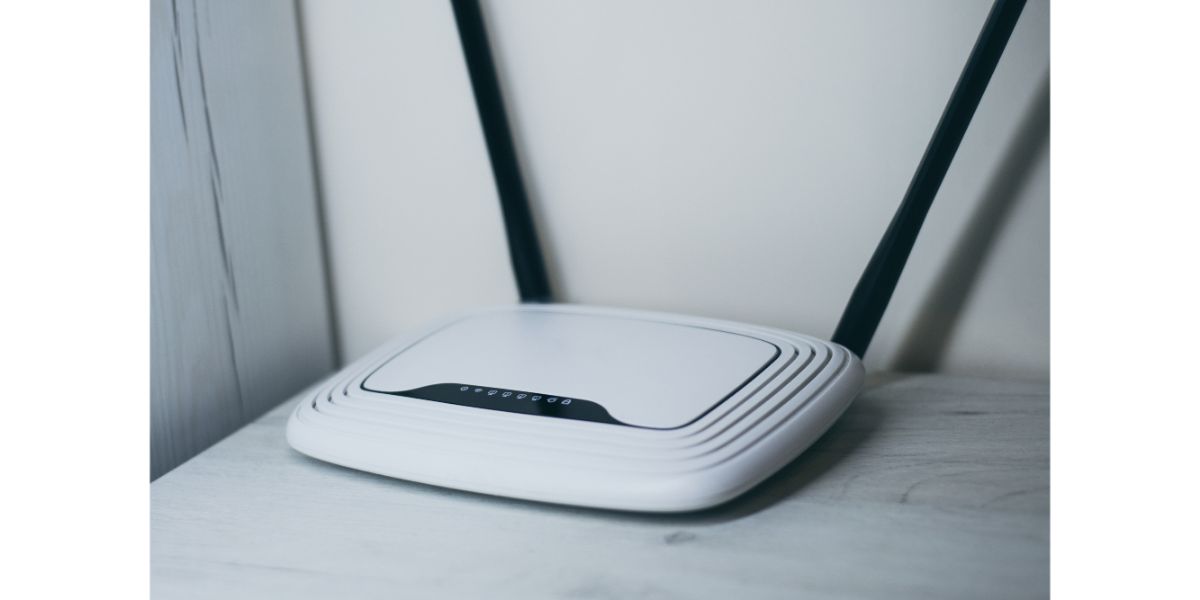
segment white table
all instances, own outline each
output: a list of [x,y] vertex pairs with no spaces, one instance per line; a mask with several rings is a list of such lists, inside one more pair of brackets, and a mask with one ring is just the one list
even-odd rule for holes
[[657,516],[561,507],[464,493],[380,477],[318,462],[290,450],[283,436],[292,401],[285,403],[152,484],[152,589],[154,598],[809,598],[1029,598],[1049,595],[1049,413],[1047,385],[928,375],[877,375],[840,421],[815,446],[759,488],[721,508],[687,515]]

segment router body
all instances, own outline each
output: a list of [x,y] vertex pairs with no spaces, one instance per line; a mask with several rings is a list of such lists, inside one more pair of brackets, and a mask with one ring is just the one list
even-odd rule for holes
[[327,462],[401,479],[495,495],[600,508],[663,512],[686,511],[712,507],[746,492],[800,454],[830,426],[857,395],[865,375],[859,359],[839,345],[796,333],[736,323],[668,314],[541,303],[492,309],[452,319],[387,345],[328,379],[300,402],[288,422],[287,439],[296,450]]

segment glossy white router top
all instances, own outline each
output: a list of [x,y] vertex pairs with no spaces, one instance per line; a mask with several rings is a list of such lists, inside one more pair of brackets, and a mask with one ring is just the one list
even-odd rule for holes
[[473,387],[498,403],[521,391],[536,392],[557,402],[584,399],[602,405],[613,418],[625,424],[653,428],[672,428],[686,425],[740,388],[781,353],[777,346],[754,337],[698,326],[610,316],[534,311],[501,311],[471,316],[444,326],[397,354],[366,379],[363,386],[367,391],[400,392],[437,384],[455,383]]

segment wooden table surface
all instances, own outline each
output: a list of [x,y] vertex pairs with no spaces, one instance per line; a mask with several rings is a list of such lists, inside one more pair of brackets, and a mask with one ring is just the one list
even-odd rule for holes
[[944,376],[887,374],[872,377],[867,389],[835,426],[807,452],[757,489],[720,508],[683,515],[646,515],[571,508],[464,493],[372,475],[322,463],[291,451],[284,438],[291,400],[152,483],[152,589],[154,598],[814,598],[1029,598],[1049,595],[1049,402],[1047,385]]

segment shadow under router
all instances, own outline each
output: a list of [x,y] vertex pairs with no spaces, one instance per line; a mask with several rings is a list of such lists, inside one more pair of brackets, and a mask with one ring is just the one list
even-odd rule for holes
[[688,316],[539,302],[550,297],[545,268],[524,193],[478,6],[473,0],[454,0],[454,9],[500,196],[517,283],[524,304],[470,313],[393,342],[340,371],[302,399],[289,420],[286,437],[294,449],[324,461],[397,478],[494,495],[601,508],[665,512],[696,510],[714,506],[742,494],[794,459],[832,425],[858,394],[865,375],[860,360],[884,312],[925,217],[1023,7],[1024,1],[996,0],[904,198],[849,301],[831,342],[779,329]]

